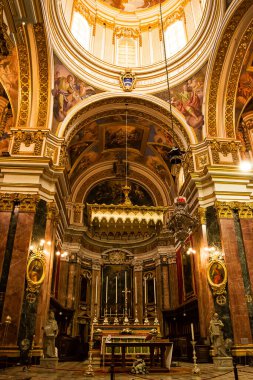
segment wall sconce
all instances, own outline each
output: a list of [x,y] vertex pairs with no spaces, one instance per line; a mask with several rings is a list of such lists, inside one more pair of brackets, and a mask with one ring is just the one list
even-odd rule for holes
[[62,252],[58,250],[57,252],[56,250],[56,254],[55,252],[56,256],[61,257],[63,258],[68,256],[69,253],[66,251]]
[[210,261],[213,260],[224,260],[224,253],[220,251],[215,247],[214,246],[212,247],[205,247],[204,250],[205,252],[209,253],[209,257]]
[[186,253],[187,255],[196,254],[196,250],[194,250],[191,246],[187,251]]

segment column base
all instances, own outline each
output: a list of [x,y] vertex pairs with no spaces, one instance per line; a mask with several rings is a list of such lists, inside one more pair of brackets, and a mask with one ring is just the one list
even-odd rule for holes
[[44,368],[51,369],[57,369],[58,365],[58,358],[41,358],[40,361],[40,366]]
[[213,362],[216,369],[219,370],[223,371],[226,370],[232,370],[233,368],[233,361],[232,357],[221,357],[215,356],[217,357],[213,357]]

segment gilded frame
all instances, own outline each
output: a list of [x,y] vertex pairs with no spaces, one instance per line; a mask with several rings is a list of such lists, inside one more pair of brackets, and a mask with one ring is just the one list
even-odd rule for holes
[[215,294],[219,294],[226,293],[225,289],[227,282],[227,270],[224,262],[220,260],[212,260],[209,264],[207,270],[207,276],[208,282],[214,293]]
[[36,288],[42,284],[44,280],[45,276],[45,262],[42,257],[34,256],[36,257],[31,257],[28,262],[27,267],[26,275],[28,283],[30,286]]

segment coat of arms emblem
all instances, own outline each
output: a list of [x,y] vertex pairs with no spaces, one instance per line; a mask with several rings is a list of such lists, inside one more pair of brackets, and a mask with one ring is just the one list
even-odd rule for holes
[[136,78],[134,72],[133,74],[131,70],[126,70],[126,71],[121,73],[120,80],[120,84],[121,88],[125,91],[131,91],[135,88],[136,82]]

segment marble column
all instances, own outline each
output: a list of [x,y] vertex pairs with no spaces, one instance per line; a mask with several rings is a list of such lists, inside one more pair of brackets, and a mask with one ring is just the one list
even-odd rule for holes
[[240,344],[242,338],[246,338],[250,342],[252,342],[252,338],[248,310],[246,302],[245,291],[242,270],[239,257],[236,232],[234,220],[233,212],[230,206],[224,202],[217,204],[217,208],[219,219],[222,243],[228,275],[228,286],[229,302],[231,317],[234,339],[234,344]]
[[21,195],[17,195],[17,202],[19,202],[19,212],[13,248],[8,280],[6,289],[2,320],[3,322],[9,314],[12,319],[12,325],[9,327],[7,341],[8,346],[17,346],[18,335],[21,315],[24,292],[27,262],[30,243],[32,234],[34,219],[38,197],[29,195],[19,194]]
[[214,308],[213,297],[207,281],[207,269],[209,262],[209,254],[203,250],[208,246],[206,228],[206,209],[199,207],[199,216],[200,224],[194,232],[192,236],[192,241],[193,249],[196,250],[196,254],[194,256],[194,263],[195,267],[194,274],[196,282],[196,289],[198,296],[199,321],[200,327],[200,336],[203,338],[210,336],[208,331],[210,319],[214,312]]
[[[239,209],[239,216],[244,246],[248,269],[251,286],[252,288],[253,286],[253,254],[252,256],[253,248],[253,203],[249,203],[251,204],[243,204]],[[252,294],[251,297],[252,299]]]
[[[46,262],[45,273],[45,277],[42,285],[40,291],[38,303],[36,320],[35,335],[35,345],[41,347],[42,347],[43,332],[42,328],[45,324],[49,308],[51,291],[51,286],[53,265],[55,246],[55,236],[58,218],[58,212],[56,206],[54,202],[47,203],[47,217],[45,235],[45,247],[48,254],[45,255]],[[50,241],[52,245],[46,245]]]
[[1,277],[5,251],[8,237],[9,228],[11,216],[14,206],[13,200],[11,196],[8,194],[0,194],[0,237],[1,235],[0,244],[0,279]]

